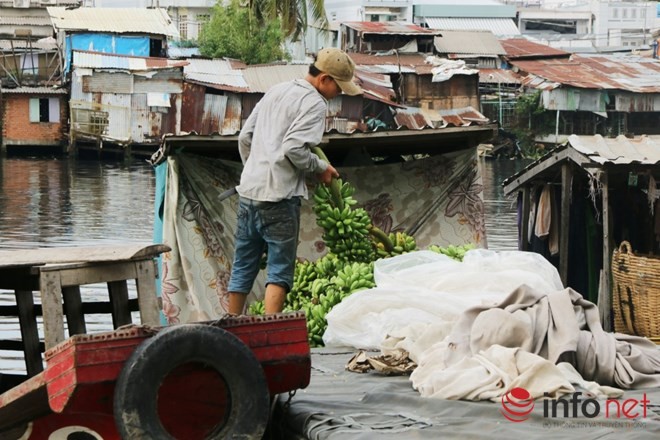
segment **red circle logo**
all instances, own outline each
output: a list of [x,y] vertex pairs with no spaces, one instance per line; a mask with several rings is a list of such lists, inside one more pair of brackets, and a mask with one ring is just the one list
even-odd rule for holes
[[530,393],[524,388],[517,387],[512,389],[501,398],[502,408],[500,411],[505,418],[513,422],[521,422],[528,419],[534,407],[534,401],[531,397]]

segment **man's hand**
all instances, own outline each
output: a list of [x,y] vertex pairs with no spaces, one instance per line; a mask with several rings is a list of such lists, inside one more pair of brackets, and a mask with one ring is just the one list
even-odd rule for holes
[[339,177],[339,173],[337,171],[333,166],[329,164],[326,170],[316,175],[319,181],[325,184],[325,185],[329,185],[330,184],[333,177],[337,178]]

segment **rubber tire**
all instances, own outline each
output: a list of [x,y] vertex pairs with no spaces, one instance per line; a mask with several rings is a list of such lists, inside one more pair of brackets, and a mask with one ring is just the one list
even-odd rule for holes
[[216,429],[207,439],[228,439],[235,438],[261,440],[267,426],[270,410],[270,395],[263,369],[250,348],[233,334],[221,328],[200,324],[182,324],[166,328],[139,345],[126,362],[116,382],[113,406],[115,422],[121,438],[126,440],[153,439],[163,440],[174,439],[164,428],[158,415],[157,404],[158,391],[163,381],[172,370],[185,363],[198,362],[214,368],[223,378],[227,385],[229,413],[224,424]]

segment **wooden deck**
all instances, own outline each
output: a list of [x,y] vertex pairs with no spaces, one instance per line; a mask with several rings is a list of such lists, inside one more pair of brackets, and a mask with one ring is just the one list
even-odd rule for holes
[[[171,248],[164,245],[129,244],[116,246],[72,247],[63,247],[0,251],[0,289],[14,291],[16,305],[0,306],[0,316],[18,316],[22,340],[0,340],[0,349],[24,352],[28,378],[43,371],[42,353],[65,340],[65,318],[69,336],[87,333],[85,315],[93,313],[111,313],[114,329],[132,323],[131,312],[139,310],[141,323],[147,325],[159,325],[159,309],[155,287],[157,272],[154,259]],[[80,292],[80,286],[97,283],[108,283],[108,302],[83,303]],[[129,300],[127,280],[135,280],[138,294],[137,300]],[[39,337],[37,316],[43,317],[43,342]],[[38,292],[42,304],[34,304],[34,292]]]

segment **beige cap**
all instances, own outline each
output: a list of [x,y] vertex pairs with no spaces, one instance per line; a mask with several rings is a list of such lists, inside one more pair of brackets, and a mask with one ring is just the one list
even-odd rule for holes
[[327,74],[335,80],[343,92],[348,95],[357,95],[363,93],[362,89],[353,82],[353,78],[355,67],[353,60],[342,50],[335,48],[327,48],[319,51],[316,60],[314,64],[316,68],[322,72]]

